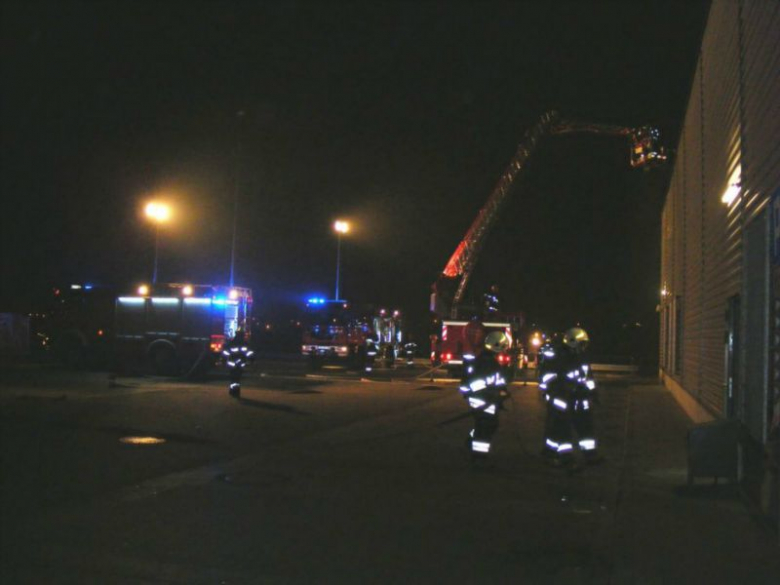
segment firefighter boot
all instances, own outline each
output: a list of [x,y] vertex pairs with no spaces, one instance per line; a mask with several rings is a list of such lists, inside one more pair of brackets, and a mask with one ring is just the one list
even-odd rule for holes
[[232,382],[229,386],[229,395],[234,398],[240,398],[240,394],[241,390],[240,384],[236,382]]

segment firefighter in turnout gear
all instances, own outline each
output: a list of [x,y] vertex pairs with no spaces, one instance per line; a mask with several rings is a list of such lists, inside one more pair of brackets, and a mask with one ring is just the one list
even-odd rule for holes
[[229,373],[229,395],[235,398],[239,398],[241,389],[241,378],[245,367],[253,357],[254,353],[249,347],[243,330],[238,329],[234,337],[223,347],[222,356],[224,357]]
[[565,463],[571,462],[575,447],[575,434],[577,447],[589,461],[596,461],[596,443],[592,413],[595,396],[595,385],[590,366],[585,359],[584,352],[589,341],[587,332],[580,328],[573,328],[568,330],[558,342],[545,347],[545,358],[541,367],[539,387],[544,394],[547,404],[547,413],[543,451],[546,456],[552,457],[554,461]]
[[483,346],[477,355],[464,354],[464,377],[459,390],[467,401],[474,420],[474,426],[467,439],[467,445],[471,454],[476,457],[487,457],[491,448],[491,440],[499,425],[498,412],[506,390],[506,381],[502,375],[502,371],[496,355],[510,347],[510,341],[504,332],[493,331],[484,338]]
[[489,319],[498,314],[500,308],[500,304],[498,296],[499,292],[498,286],[493,284],[486,293],[483,294],[483,318]]

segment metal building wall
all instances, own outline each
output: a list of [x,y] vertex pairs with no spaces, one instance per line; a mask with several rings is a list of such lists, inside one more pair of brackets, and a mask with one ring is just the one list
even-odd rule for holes
[[725,353],[724,346],[725,314],[728,298],[739,293],[741,285],[741,225],[739,219],[739,198],[730,206],[723,203],[721,198],[741,163],[740,152],[740,92],[739,3],[731,1],[713,3],[702,45],[700,68],[702,73],[702,149],[700,154],[702,178],[702,287],[701,303],[700,400],[712,412],[722,414],[725,406]]
[[770,305],[780,292],[770,290],[767,261],[768,251],[768,220],[770,199],[780,188],[780,2],[773,0],[756,0],[740,2],[740,19],[743,53],[742,69],[743,161],[743,227],[753,240],[756,234],[766,234],[764,258],[757,267],[757,257],[746,258],[745,266],[751,271],[743,283],[743,295],[746,301],[753,299],[763,301],[764,306],[751,306],[746,302],[743,336],[745,340],[743,381],[746,400],[742,416],[754,437],[760,440],[766,439],[774,398],[769,391]]
[[[763,220],[770,195],[780,187],[780,2],[773,0],[714,0],[709,13],[662,218],[661,370],[714,416],[723,416],[725,405],[725,316],[729,298],[747,293],[744,272],[744,229],[757,218]],[[675,367],[673,355],[675,344],[675,304],[682,306],[682,361]],[[730,205],[720,199],[731,184],[736,184],[738,195]],[[751,376],[744,368],[740,375],[742,384]],[[748,326],[742,318],[744,338]],[[761,388],[744,389],[756,393]]]
[[682,164],[685,205],[688,212],[685,235],[687,243],[684,259],[685,284],[682,294],[685,307],[683,315],[683,361],[682,386],[698,400],[701,390],[702,318],[703,272],[703,238],[704,234],[702,208],[703,196],[702,141],[703,83],[700,58],[699,66],[694,77],[683,133],[682,160],[678,159],[678,164]]

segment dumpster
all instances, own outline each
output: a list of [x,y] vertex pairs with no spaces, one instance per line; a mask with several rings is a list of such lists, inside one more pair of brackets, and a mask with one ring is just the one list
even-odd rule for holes
[[726,478],[733,482],[738,481],[739,477],[741,424],[734,421],[715,421],[696,425],[688,432],[687,439],[688,471],[688,485],[692,485],[696,477],[705,477],[714,478],[716,482],[720,478]]

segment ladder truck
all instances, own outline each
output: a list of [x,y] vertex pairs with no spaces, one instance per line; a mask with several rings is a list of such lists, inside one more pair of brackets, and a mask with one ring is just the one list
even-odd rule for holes
[[[498,182],[433,285],[430,300],[430,311],[433,316],[433,325],[431,337],[431,360],[434,365],[459,366],[462,362],[464,352],[476,351],[468,342],[467,322],[461,306],[466,288],[484,243],[493,226],[517,176],[522,172],[541,141],[548,136],[572,134],[587,134],[608,135],[626,138],[630,143],[630,164],[632,168],[650,169],[666,161],[667,155],[659,143],[661,135],[656,128],[649,126],[634,128],[630,127],[564,120],[557,111],[548,111],[528,130]],[[508,319],[499,319],[493,316],[488,323],[482,323],[484,330],[504,330],[512,335],[514,324]],[[517,335],[512,339],[517,354]]]

